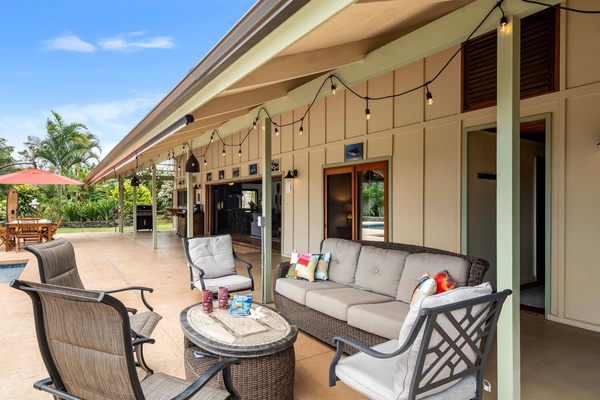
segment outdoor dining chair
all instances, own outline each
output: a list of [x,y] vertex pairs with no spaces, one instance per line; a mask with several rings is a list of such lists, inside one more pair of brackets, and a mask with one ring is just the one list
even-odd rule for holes
[[[40,244],[26,246],[25,249],[35,255],[37,259],[41,282],[65,287],[85,290],[78,271],[74,249],[71,243],[63,238],[62,238]],[[128,308],[133,314],[129,316],[133,337],[137,336],[150,337],[153,331],[162,317],[159,314],[155,313],[145,298],[145,292],[153,292],[152,288],[137,286],[123,288],[103,291],[106,293],[114,293],[126,291],[140,291],[141,299],[148,311],[137,313],[137,310]],[[142,352],[143,348],[140,346],[136,348],[137,360],[143,368],[149,372],[153,371],[145,364]]]
[[[218,294],[218,287],[227,287],[229,292],[237,292],[247,290],[254,291],[254,283],[251,270],[252,265],[238,257],[233,248],[232,239],[230,235],[218,235],[220,236],[200,237],[191,238],[183,237],[183,243],[184,251],[190,270],[190,284],[192,291],[195,287],[200,290],[212,290],[213,294]],[[248,276],[238,275],[236,269],[236,261],[246,265]]]
[[58,229],[62,223],[63,219],[62,215],[57,223],[51,225],[47,228],[43,228],[41,233],[41,237],[44,241],[48,241],[52,240]]
[[[332,340],[337,348],[329,369],[329,385],[334,387],[338,379],[370,399],[385,399],[404,400],[425,399],[482,400],[484,370],[503,303],[512,292],[508,289],[492,295],[489,282],[473,287],[461,287],[433,296],[426,297],[412,306],[402,326],[398,340],[391,340],[370,348],[346,337],[336,337]],[[359,352],[341,360],[345,345],[357,348]]]
[[19,218],[18,221],[19,222],[16,228],[15,236],[16,250],[18,252],[24,247],[29,244],[41,243],[42,239],[42,233],[41,228],[39,224],[39,218]]
[[[64,399],[219,399],[239,399],[238,395],[233,387],[230,372],[230,365],[239,363],[237,359],[229,358],[216,363],[208,369],[195,381],[188,381],[161,373],[149,373],[140,382],[134,361],[133,346],[140,347],[147,343],[152,343],[155,339],[143,338],[132,340],[127,309],[119,300],[104,292],[94,292],[45,284],[13,280],[10,286],[29,295],[32,301],[39,348],[49,377],[34,383],[34,388]],[[212,379],[221,374],[226,390],[206,386]]]

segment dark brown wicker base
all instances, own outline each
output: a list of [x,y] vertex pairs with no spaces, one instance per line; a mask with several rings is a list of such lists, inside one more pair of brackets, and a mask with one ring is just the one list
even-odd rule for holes
[[[292,346],[276,354],[252,358],[240,358],[240,364],[231,366],[233,386],[240,395],[241,399],[254,400],[260,399],[289,400],[293,399],[295,368],[295,353]],[[194,380],[213,364],[227,357],[220,357],[219,359],[203,357],[197,359],[194,354],[194,350],[202,350],[192,345],[192,347],[186,347],[184,353],[184,360],[186,379]],[[211,380],[209,384],[224,389],[222,374],[218,378]],[[192,343],[186,342],[186,346]]]

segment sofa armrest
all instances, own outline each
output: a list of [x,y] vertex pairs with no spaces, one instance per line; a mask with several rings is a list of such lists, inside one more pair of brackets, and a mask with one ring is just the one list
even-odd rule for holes
[[277,279],[282,278],[284,278],[287,274],[288,270],[290,266],[290,262],[286,261],[279,264],[277,266],[272,276],[272,283],[273,291],[275,291]]

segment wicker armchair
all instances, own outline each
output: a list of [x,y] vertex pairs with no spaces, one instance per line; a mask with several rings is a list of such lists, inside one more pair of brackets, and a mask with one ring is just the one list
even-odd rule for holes
[[[147,338],[132,340],[127,310],[119,300],[103,292],[93,292],[44,284],[13,280],[10,286],[28,294],[33,303],[37,337],[42,357],[50,377],[34,383],[35,388],[63,399],[178,399],[239,399],[231,383],[230,366],[237,363],[237,359],[226,359],[211,367],[195,381],[191,382],[161,373],[150,374],[140,381],[136,369],[132,349],[155,340]],[[206,386],[210,380],[222,372],[227,391]]]
[[[334,387],[338,378],[355,390],[372,399],[399,399],[408,400],[433,398],[463,400],[482,399],[483,373],[503,303],[511,291],[507,290],[491,295],[491,286],[487,283],[473,287],[462,287],[434,296],[424,298],[419,304],[413,305],[404,322],[398,340],[390,340],[371,348],[346,337],[335,337],[336,353],[330,365],[329,384]],[[341,359],[345,345],[360,350],[355,355]]]
[[[197,288],[200,290],[212,290],[214,294],[218,293],[218,287],[227,287],[229,292],[235,292],[247,290],[254,291],[254,283],[251,271],[252,265],[238,257],[233,249],[232,239],[230,235],[221,235],[219,236],[201,237],[191,238],[183,237],[183,243],[184,251],[190,270],[190,283],[191,289]],[[246,265],[248,276],[238,275],[235,268],[236,261]]]
[[[74,249],[71,243],[63,238],[59,238],[45,243],[34,245],[29,245],[24,248],[35,255],[37,259],[41,282],[70,288],[81,289],[85,289],[78,272]],[[132,314],[129,318],[133,337],[150,337],[153,331],[162,317],[159,314],[155,313],[145,298],[145,292],[153,292],[152,288],[137,286],[123,288],[103,291],[106,293],[114,293],[133,290],[140,291],[142,301],[149,311],[137,313],[135,309],[128,309]],[[143,347],[136,347],[137,358],[143,368],[149,372],[153,371],[145,364],[142,352]]]

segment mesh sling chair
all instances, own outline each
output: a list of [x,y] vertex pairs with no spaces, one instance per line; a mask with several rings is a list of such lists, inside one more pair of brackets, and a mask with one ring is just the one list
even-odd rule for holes
[[[247,290],[254,291],[254,283],[251,271],[252,265],[238,257],[233,249],[232,239],[230,235],[221,235],[219,236],[202,237],[190,238],[182,237],[185,255],[190,269],[190,281],[191,289],[197,288],[200,290],[212,290],[214,294],[218,293],[218,288],[222,286],[227,287],[229,292],[235,292]],[[236,274],[235,261],[237,261],[245,265],[247,269],[248,277]]]
[[[435,296],[429,296],[412,305],[400,331],[399,338],[369,348],[348,338],[335,337],[336,353],[330,365],[329,385],[334,386],[339,379],[353,389],[372,399],[414,400],[418,398],[430,400],[447,399],[459,400],[482,399],[483,373],[503,303],[512,292],[508,289],[492,295],[489,282],[478,286],[457,288]],[[355,355],[340,360],[346,344],[359,350]]]
[[[231,383],[230,366],[239,360],[230,358],[216,364],[210,368],[195,381],[187,381],[161,373],[150,373],[140,382],[133,356],[133,345],[141,346],[155,340],[147,338],[132,341],[127,310],[119,300],[103,292],[94,292],[51,285],[13,280],[10,286],[28,294],[32,300],[38,343],[49,377],[35,383],[34,388],[65,399],[239,399]],[[222,372],[226,391],[206,386],[210,380]]]
[[[59,238],[42,244],[32,245],[25,246],[25,249],[35,255],[37,259],[41,282],[66,287],[85,290],[85,289],[78,272],[74,249],[71,243],[63,238]],[[145,297],[145,292],[153,292],[152,288],[137,286],[104,291],[106,293],[114,293],[133,290],[140,291],[142,301],[149,311],[137,313],[136,309],[128,309],[133,314],[129,317],[133,337],[149,337],[162,317],[158,314],[153,312],[153,308],[149,305]],[[150,368],[145,364],[141,346],[136,346],[137,359],[141,366],[148,372],[152,372]]]

